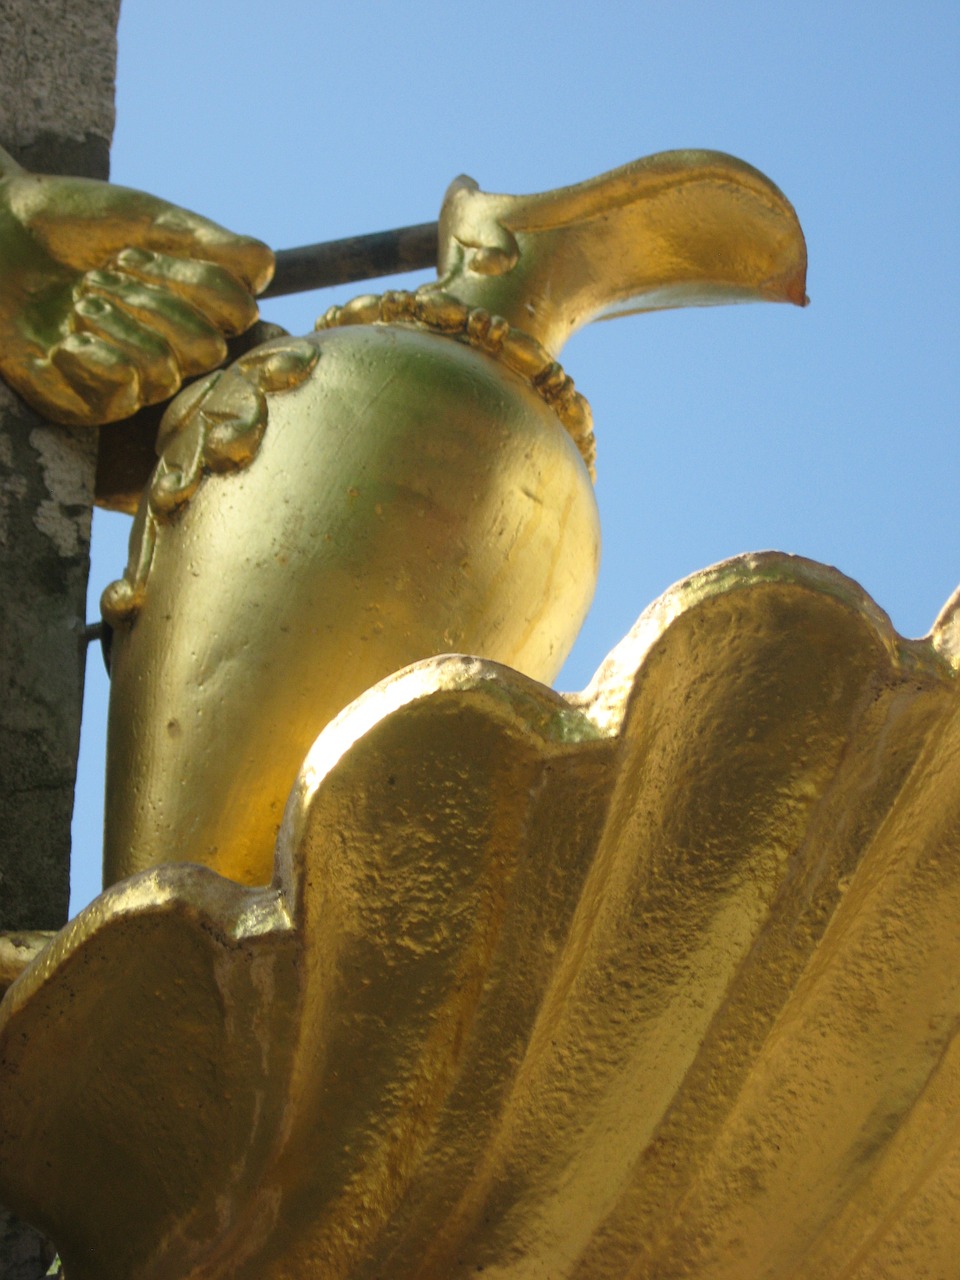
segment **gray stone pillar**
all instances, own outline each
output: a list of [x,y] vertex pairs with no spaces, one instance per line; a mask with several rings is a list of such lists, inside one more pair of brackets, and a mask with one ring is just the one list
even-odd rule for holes
[[[0,930],[57,928],[66,921],[69,887],[70,827],[78,745],[83,681],[85,604],[96,451],[95,433],[73,433],[45,424],[0,383]],[[107,178],[114,117],[114,87],[119,0],[0,0],[0,143],[29,170]],[[33,1280],[45,1273],[53,1254],[39,1234],[0,1211],[0,1274],[7,1280]]]

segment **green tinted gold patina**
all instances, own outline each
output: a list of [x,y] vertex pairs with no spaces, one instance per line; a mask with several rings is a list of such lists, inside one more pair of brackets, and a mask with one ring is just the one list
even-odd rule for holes
[[235,235],[205,219],[149,195],[94,180],[31,174],[0,150],[0,373],[30,404],[51,421],[77,425],[98,425],[127,417],[143,406],[169,398],[185,378],[215,368],[227,355],[224,337],[245,331],[258,317],[253,296],[266,286],[273,272],[273,254],[261,241]]

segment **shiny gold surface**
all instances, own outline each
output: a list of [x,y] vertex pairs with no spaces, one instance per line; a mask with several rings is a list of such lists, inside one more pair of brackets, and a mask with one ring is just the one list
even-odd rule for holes
[[[311,338],[261,349],[270,368],[286,351],[298,385],[268,385],[251,354],[221,378],[174,401],[161,427],[161,460],[136,518],[127,573],[104,597],[104,614],[115,626],[107,775],[105,882],[168,861],[197,861],[245,883],[266,883],[284,804],[304,754],[323,724],[373,683],[414,660],[450,651],[500,660],[539,680],[553,680],[576,636],[593,593],[599,552],[597,518],[588,475],[594,452],[589,408],[554,357],[570,330],[604,310],[747,298],[802,302],[806,251],[795,213],[774,185],[741,162],[711,152],[677,152],[641,161],[579,185],[538,196],[487,196],[462,179],[450,189],[441,219],[441,281],[416,292],[363,297],[326,315]],[[211,453],[211,442],[230,436],[230,450]]]
[[273,255],[265,245],[248,237],[236,236],[213,223],[152,196],[94,180],[36,175],[24,170],[0,148],[0,373],[30,404],[51,421],[77,425],[96,425],[127,417],[142,406],[166,399],[178,389],[183,378],[215,367],[227,356],[224,336],[242,332],[256,320],[257,308],[252,296],[266,286],[273,272]]
[[513,327],[500,317],[493,316],[484,308],[468,308],[454,297],[431,286],[418,292],[392,291],[382,295],[363,295],[342,306],[333,306],[319,318],[315,327],[320,330],[357,324],[410,322],[464,342],[503,363],[508,370],[521,376],[553,410],[574,441],[594,480],[595,444],[590,404],[575,389],[573,381],[540,343],[522,330]]
[[304,382],[317,362],[318,349],[306,340],[284,338],[262,344],[224,371],[215,371],[180,395],[159,423],[157,445],[160,461],[152,471],[149,484],[138,507],[138,516],[131,538],[129,563],[124,577],[109,585],[102,595],[101,608],[105,621],[112,626],[134,622],[143,604],[160,526],[173,521],[197,491],[206,474],[229,473],[248,467],[257,454],[268,421],[266,392],[283,393]]
[[751,301],[805,302],[806,248],[793,207],[768,178],[738,159],[715,151],[684,150],[650,156],[577,185],[537,195],[514,196],[483,193],[471,178],[456,179],[447,194],[440,217],[440,286],[471,306],[480,305],[524,330],[556,355],[573,330],[593,319],[670,307]]
[[[366,325],[328,330],[289,346],[306,377],[294,388],[265,392],[269,425],[227,432],[234,440],[258,440],[254,457],[239,469],[202,480],[192,462],[204,433],[204,409],[233,375],[228,371],[205,403],[174,401],[162,429],[169,444],[135,524],[128,578],[106,600],[107,615],[122,622],[113,637],[104,872],[109,883],[151,865],[172,861],[202,862],[243,883],[264,883],[270,879],[275,838],[294,778],[315,735],[342,707],[386,675],[421,657],[448,651],[496,657],[546,681],[556,676],[594,593],[600,533],[590,478],[575,445],[549,405],[524,380],[472,347],[412,326]],[[157,505],[158,494],[173,504],[167,517]]]
[[307,1277],[675,1277],[715,1280],[953,1276],[960,1242],[960,701],[960,597],[948,605],[927,641],[903,641],[856,585],[826,567],[772,553],[730,561],[680,584],[648,610],[582,696],[562,697],[497,664],[455,656],[422,662],[367,692],[324,731],[309,754],[287,809],[272,886],[246,889],[199,867],[159,867],[112,888],[67,928],[8,993],[0,1014],[0,1197],[54,1234],[72,1280],[302,1280]]
[[[224,372],[216,371],[178,398],[160,424],[157,445],[160,461],[151,476],[134,533],[127,573],[104,592],[101,603],[105,620],[113,627],[134,621],[144,603],[159,525],[170,522],[193,497],[206,474],[235,471],[250,465],[258,451],[268,420],[266,392],[286,392],[308,379],[321,353],[318,344],[307,339],[285,338],[263,343]],[[364,295],[343,306],[334,306],[317,322],[317,330],[406,320],[425,330],[459,339],[503,362],[507,370],[520,375],[554,412],[571,437],[592,474],[595,448],[590,407],[561,368],[539,345],[519,331],[493,321],[487,312],[470,310],[451,297],[395,291],[382,295]]]

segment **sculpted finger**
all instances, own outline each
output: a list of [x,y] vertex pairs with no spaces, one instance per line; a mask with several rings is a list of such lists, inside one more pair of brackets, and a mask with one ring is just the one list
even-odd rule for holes
[[[81,297],[103,297],[136,321],[162,336],[175,353],[183,376],[192,376],[215,367],[223,361],[227,352],[226,342],[220,327],[195,306],[168,289],[139,280],[125,272],[97,271],[87,273],[81,284]],[[235,332],[234,326],[224,327],[227,333]]]
[[78,331],[89,333],[103,339],[113,348],[125,354],[137,371],[141,399],[146,405],[168,398],[178,390],[182,380],[181,368],[174,350],[162,335],[128,314],[104,297],[90,296],[81,298],[75,303],[74,316]]
[[262,242],[252,237],[236,235],[208,219],[171,205],[165,205],[139,243],[143,248],[180,257],[198,258],[217,264],[242,281],[251,293],[256,294],[266,287],[273,275],[274,257],[272,250]]
[[195,259],[184,259],[136,248],[123,250],[116,258],[114,265],[120,271],[145,283],[172,292],[197,309],[213,324],[222,331],[230,334],[242,332],[257,320],[258,308],[246,284],[225,268],[216,264]]
[[92,333],[78,332],[69,335],[50,352],[50,364],[86,408],[86,416],[72,419],[94,425],[114,421],[133,415],[142,404],[138,371],[123,352],[104,339]]
[[104,264],[127,245],[184,258],[197,258],[220,265],[242,282],[252,294],[261,291],[273,276],[273,252],[258,239],[234,234],[215,223],[151,195],[96,180],[26,174],[18,189],[21,217],[49,252],[63,264],[80,272]]

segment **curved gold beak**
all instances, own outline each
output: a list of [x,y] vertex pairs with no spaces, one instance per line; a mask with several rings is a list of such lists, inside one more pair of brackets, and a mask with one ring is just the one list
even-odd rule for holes
[[439,287],[473,306],[483,306],[533,335],[555,355],[574,330],[596,318],[672,307],[748,301],[780,301],[805,305],[806,246],[794,208],[774,184],[750,165],[720,152],[684,150],[652,155],[582,183],[538,195],[514,196],[483,193],[471,178],[459,178],[450,186],[440,215]]

